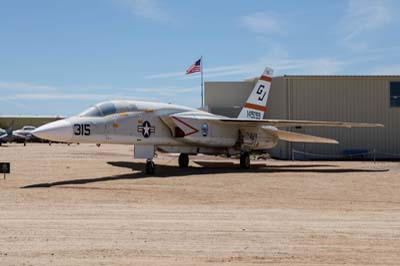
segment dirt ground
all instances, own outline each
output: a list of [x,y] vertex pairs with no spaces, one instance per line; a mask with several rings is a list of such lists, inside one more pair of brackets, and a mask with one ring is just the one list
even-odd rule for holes
[[260,161],[249,171],[238,170],[238,161],[204,156],[192,157],[190,169],[178,169],[176,155],[161,155],[155,160],[157,167],[155,176],[148,176],[142,173],[144,161],[132,159],[132,147],[120,145],[104,145],[99,148],[94,145],[29,144],[24,148],[20,143],[0,147],[0,161],[11,161],[12,173],[6,180],[0,179],[0,265],[266,265],[400,265],[400,164],[391,162],[322,162]]

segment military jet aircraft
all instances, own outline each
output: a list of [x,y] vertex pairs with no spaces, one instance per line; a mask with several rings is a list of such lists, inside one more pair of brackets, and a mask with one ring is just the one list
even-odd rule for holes
[[259,79],[237,118],[231,118],[210,113],[192,108],[170,104],[119,100],[99,103],[78,115],[41,126],[32,132],[37,137],[54,141],[88,143],[113,143],[134,145],[134,158],[147,159],[146,172],[150,174],[154,172],[155,166],[153,162],[153,158],[157,149],[165,152],[180,153],[178,161],[180,167],[187,167],[189,163],[189,156],[200,153],[217,155],[224,154],[229,155],[240,154],[240,168],[250,168],[250,152],[256,150],[265,150],[275,147],[279,140],[298,142],[326,143],[337,144],[336,140],[291,132],[278,129],[278,127],[304,127],[313,126],[336,127],[383,127],[379,124],[359,123],[263,119],[273,74],[273,70],[267,67]]

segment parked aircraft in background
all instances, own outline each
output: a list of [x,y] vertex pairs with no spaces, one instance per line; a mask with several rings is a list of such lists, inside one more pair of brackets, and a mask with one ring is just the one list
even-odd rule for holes
[[380,124],[289,120],[263,119],[272,79],[272,69],[266,68],[250,95],[237,118],[230,118],[187,107],[169,104],[132,101],[113,101],[100,103],[90,108],[79,115],[47,124],[38,128],[32,132],[37,137],[54,141],[66,142],[134,144],[134,157],[147,159],[146,168],[146,173],[153,173],[155,168],[153,161],[156,149],[166,152],[179,153],[179,167],[187,167],[189,163],[189,155],[200,153],[217,155],[222,154],[231,155],[240,154],[240,168],[250,168],[250,152],[256,150],[265,150],[275,147],[279,140],[298,142],[324,143],[337,144],[336,140],[291,132],[279,129],[277,127],[312,127],[316,126],[331,127],[384,127]]
[[14,128],[21,128],[27,125],[38,127],[48,123],[62,119],[66,118],[65,117],[59,116],[48,116],[28,115],[0,115],[0,128],[7,128],[10,124],[12,121],[14,124]]
[[13,133],[14,121],[11,121],[7,129],[1,129],[0,134],[0,146],[3,143],[12,142],[14,139]]
[[24,145],[27,141],[31,141],[35,138],[32,134],[32,131],[36,129],[36,127],[32,126],[25,126],[20,129],[13,131],[14,140],[18,142],[24,142]]
[[2,139],[6,137],[8,135],[6,130],[5,130],[1,128],[0,129],[0,146],[2,143]]
[[32,131],[37,128],[36,127],[30,126],[25,126],[22,128],[17,130],[13,130],[14,126],[14,121],[12,121],[9,126],[7,130],[1,129],[0,130],[0,143],[12,142],[16,141],[17,142],[23,142],[24,144],[28,141],[32,141],[33,139],[37,139],[32,135]]
[[[55,116],[33,116],[11,115],[0,115],[0,127],[6,128],[8,129],[4,129],[0,128],[0,146],[2,142],[3,143],[16,141],[21,142],[34,141],[41,140],[34,137],[31,133],[35,128],[44,124],[62,119],[65,117]],[[17,127],[22,129],[16,130],[12,130]]]

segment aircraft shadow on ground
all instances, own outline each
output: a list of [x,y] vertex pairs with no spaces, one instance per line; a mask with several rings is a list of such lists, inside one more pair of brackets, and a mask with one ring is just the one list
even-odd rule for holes
[[[41,183],[33,184],[21,187],[22,188],[45,188],[66,185],[75,185],[102,182],[118,180],[130,180],[146,178],[168,178],[182,176],[214,174],[245,173],[273,173],[298,172],[303,173],[307,172],[312,173],[337,173],[360,172],[385,172],[389,169],[366,169],[344,168],[339,168],[335,165],[317,164],[305,164],[301,165],[291,164],[286,165],[270,166],[263,164],[255,164],[249,169],[243,170],[233,163],[209,162],[205,163],[208,166],[198,167],[179,168],[178,166],[164,165],[156,165],[156,174],[150,175],[144,174],[145,164],[146,163],[136,162],[115,161],[117,162],[108,162],[108,164],[113,166],[131,169],[134,173],[96,178],[73,179],[47,183]],[[324,168],[317,168],[309,169],[313,167],[326,167]]]

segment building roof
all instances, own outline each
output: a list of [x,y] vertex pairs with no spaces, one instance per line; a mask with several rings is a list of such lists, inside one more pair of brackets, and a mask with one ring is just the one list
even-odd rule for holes
[[[361,79],[359,78],[366,79],[400,79],[400,75],[285,75],[281,76],[276,76],[272,78],[274,78],[298,79]],[[259,77],[252,77],[254,78],[249,78],[242,80],[245,82],[253,82],[257,81]]]

